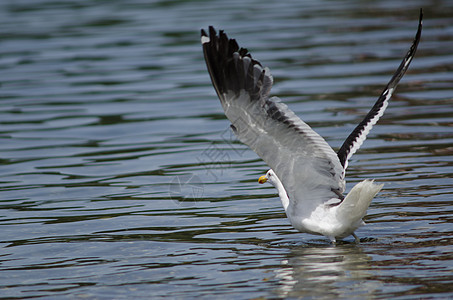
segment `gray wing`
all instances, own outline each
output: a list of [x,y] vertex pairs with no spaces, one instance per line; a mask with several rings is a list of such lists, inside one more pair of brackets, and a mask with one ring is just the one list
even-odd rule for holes
[[217,34],[213,27],[209,27],[209,37],[203,29],[201,40],[209,74],[227,117],[232,123],[231,127],[241,142],[247,145],[259,155],[274,171],[282,182],[287,192],[293,211],[304,211],[308,213],[320,204],[332,199],[341,199],[344,191],[344,170],[337,155],[324,139],[299,118],[284,104],[276,97],[268,98],[273,81],[269,69],[265,68],[248,53],[247,49],[240,48],[234,39],[230,39],[221,31]]

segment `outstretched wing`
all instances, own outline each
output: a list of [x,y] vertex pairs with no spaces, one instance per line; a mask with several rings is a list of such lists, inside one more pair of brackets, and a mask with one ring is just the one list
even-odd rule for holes
[[407,70],[415,54],[421,36],[423,12],[420,10],[419,24],[417,32],[411,47],[409,50],[393,76],[372,108],[362,121],[357,126],[347,138],[337,153],[343,167],[346,169],[350,158],[360,147],[365,140],[372,127],[375,125],[383,114],[394,91],[400,80]]
[[229,39],[222,30],[217,34],[213,27],[209,27],[209,36],[203,29],[201,40],[209,74],[227,117],[232,123],[231,127],[240,140],[257,153],[274,171],[282,182],[290,200],[291,211],[302,211],[309,213],[320,204],[332,199],[341,198],[344,191],[343,167],[337,155],[322,137],[315,132],[276,97],[268,98],[273,81],[269,68],[264,68],[257,60],[253,59],[247,49],[240,48],[234,39]]

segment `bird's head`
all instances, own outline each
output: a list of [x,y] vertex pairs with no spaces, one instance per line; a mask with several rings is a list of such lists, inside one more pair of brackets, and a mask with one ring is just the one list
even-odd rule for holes
[[258,182],[261,184],[265,184],[263,183],[268,182],[275,186],[274,181],[275,183],[274,179],[276,176],[273,170],[271,169],[269,170],[268,170],[266,174],[260,177],[259,176]]

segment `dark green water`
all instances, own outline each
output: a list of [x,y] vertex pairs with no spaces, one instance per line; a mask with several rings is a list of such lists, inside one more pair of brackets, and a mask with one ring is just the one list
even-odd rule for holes
[[[453,1],[79,1],[0,1],[0,298],[163,298],[250,299],[254,298],[361,299],[452,299],[453,293]],[[348,187],[368,177],[386,185],[370,206],[365,226],[355,233],[368,240],[358,245],[346,242],[333,247],[326,238],[298,233],[288,223],[275,190],[256,181],[268,168],[254,153],[233,137],[206,70],[199,41],[199,30],[210,25],[223,29],[270,69],[275,78],[274,92],[337,149],[374,102],[409,47],[416,30],[419,7],[425,10],[424,30],[418,52],[383,117],[348,166]]]

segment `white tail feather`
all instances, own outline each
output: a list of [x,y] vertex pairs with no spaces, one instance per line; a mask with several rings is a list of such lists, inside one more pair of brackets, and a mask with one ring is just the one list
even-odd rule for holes
[[350,220],[351,223],[360,222],[362,218],[366,215],[367,210],[372,200],[375,196],[382,188],[383,184],[378,185],[373,183],[373,180],[366,180],[361,182],[354,186],[343,201],[338,208],[337,212],[337,216],[339,220]]

